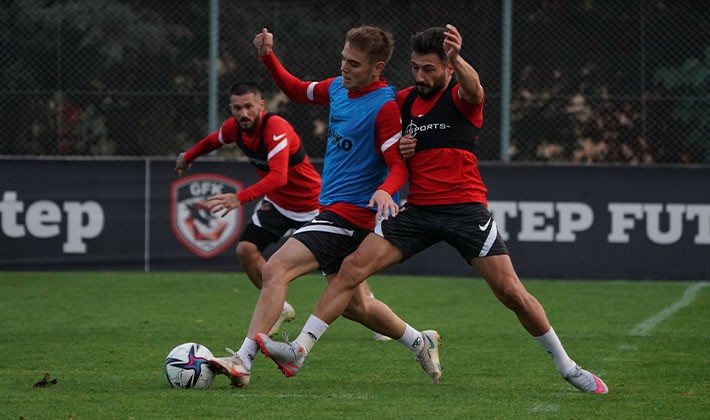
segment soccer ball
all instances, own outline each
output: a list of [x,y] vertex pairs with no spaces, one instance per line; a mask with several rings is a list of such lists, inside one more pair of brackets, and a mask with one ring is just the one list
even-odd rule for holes
[[188,342],[179,345],[172,349],[165,359],[165,376],[168,382],[172,387],[177,388],[206,389],[210,387],[214,379],[215,373],[206,362],[214,356],[208,348],[198,343]]

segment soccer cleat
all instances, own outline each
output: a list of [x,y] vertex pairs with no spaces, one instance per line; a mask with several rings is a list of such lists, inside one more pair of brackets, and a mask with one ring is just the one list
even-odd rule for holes
[[246,368],[245,364],[237,354],[227,347],[226,351],[232,354],[232,356],[208,359],[208,364],[218,373],[224,374],[230,379],[232,386],[239,388],[245,387],[249,384],[250,378],[250,370]]
[[283,323],[292,322],[295,318],[295,311],[293,307],[287,302],[285,302],[284,306],[280,315],[276,322],[270,330],[268,334],[269,337],[272,337],[278,334],[280,330]]
[[588,371],[583,369],[576,364],[564,377],[564,379],[578,389],[583,392],[599,394],[604,394],[608,393],[608,387],[600,378]]
[[305,359],[304,349],[293,342],[280,342],[272,340],[265,334],[259,333],[256,338],[262,352],[265,356],[271,359],[276,363],[283,374],[287,377],[294,377],[302,367]]
[[390,341],[391,339],[391,338],[385,335],[383,335],[373,331],[372,334],[374,340],[377,341],[383,342]]
[[439,348],[442,344],[441,338],[438,332],[434,330],[427,330],[422,332],[422,338],[424,341],[424,347],[416,358],[424,370],[429,376],[433,384],[439,384],[442,375],[439,357]]

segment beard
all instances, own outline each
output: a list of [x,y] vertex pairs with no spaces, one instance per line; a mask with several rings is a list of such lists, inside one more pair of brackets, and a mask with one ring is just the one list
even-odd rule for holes
[[238,121],[239,125],[239,126],[242,131],[249,132],[253,130],[256,126],[259,120],[257,119],[251,121],[247,119],[241,119]]
[[430,86],[422,83],[416,84],[416,88],[418,92],[419,97],[422,99],[429,99],[435,96],[445,88],[444,80],[434,82],[435,83]]

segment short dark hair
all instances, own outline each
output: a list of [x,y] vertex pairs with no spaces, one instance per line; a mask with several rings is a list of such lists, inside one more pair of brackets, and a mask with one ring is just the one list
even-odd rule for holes
[[250,82],[240,82],[235,84],[231,87],[229,92],[230,96],[240,96],[251,93],[256,97],[261,97],[261,91],[259,87],[256,83]]
[[420,32],[418,32],[411,36],[412,51],[419,55],[424,55],[434,53],[438,55],[443,61],[447,62],[447,57],[443,45],[446,29],[443,27],[432,27]]
[[392,34],[374,26],[360,26],[349,30],[346,35],[346,40],[352,48],[368,53],[370,64],[382,61],[387,64],[391,57],[394,47],[394,39]]

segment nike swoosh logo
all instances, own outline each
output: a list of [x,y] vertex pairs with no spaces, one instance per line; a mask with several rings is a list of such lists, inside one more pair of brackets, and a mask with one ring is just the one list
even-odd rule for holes
[[491,221],[491,218],[489,218],[487,222],[483,225],[478,225],[478,226],[481,231],[485,231],[488,227]]
[[286,136],[286,135],[284,132],[283,134],[276,136],[278,135],[273,135],[273,141],[278,141],[282,139],[282,138]]
[[232,375],[238,377],[245,377],[250,376],[250,373],[242,373],[237,371],[236,368],[232,367],[231,372]]

